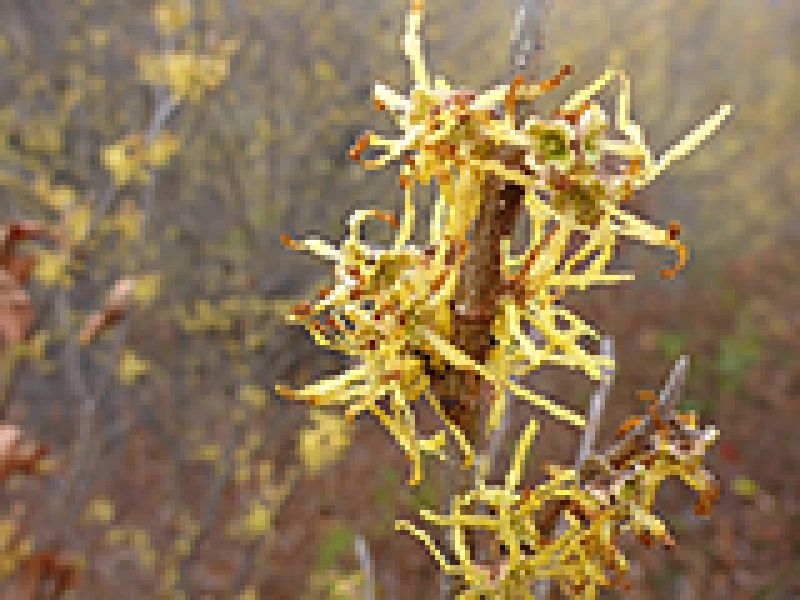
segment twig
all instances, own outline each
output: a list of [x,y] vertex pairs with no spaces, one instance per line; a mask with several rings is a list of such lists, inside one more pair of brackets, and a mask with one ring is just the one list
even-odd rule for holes
[[354,543],[356,555],[358,559],[361,572],[363,576],[363,596],[364,600],[375,600],[375,576],[373,563],[369,547],[364,537],[356,534]]
[[676,362],[663,389],[661,391],[659,397],[659,406],[662,412],[671,412],[674,408],[681,389],[685,381],[689,363],[689,355],[682,355]]
[[485,455],[478,458],[480,462],[477,466],[478,473],[488,477],[491,473],[504,442],[507,434],[510,427],[512,403],[510,401],[510,395],[507,391],[503,391],[504,397],[505,409],[500,422],[497,428],[491,432],[489,440],[488,449]]
[[[613,381],[615,372],[612,366],[605,373],[603,378],[591,398],[588,422],[583,434],[574,468],[577,472],[591,453],[605,406]],[[600,354],[614,361],[614,349],[613,338],[606,337],[601,340]]]
[[[90,390],[83,373],[77,335],[69,330],[68,316],[72,308],[66,291],[62,290],[58,295],[57,306],[60,322],[66,331],[70,331],[65,350],[67,367],[66,372],[69,386],[76,398],[81,398],[77,446],[72,468],[72,477],[68,477],[66,489],[71,490],[82,470],[83,464],[87,458],[88,446],[93,432],[94,418],[99,398],[104,393]],[[146,136],[150,143],[156,138],[178,104],[174,97],[164,96],[152,116]],[[142,194],[146,199],[149,195],[150,200],[145,199],[145,221],[150,217],[152,206],[152,198],[155,188],[155,182],[153,179]],[[103,201],[104,205],[100,211],[100,220],[107,211],[116,196],[117,187],[112,183]],[[116,354],[123,344],[128,331],[126,326],[116,344]],[[115,373],[112,369],[108,374],[108,379],[101,387],[107,388]],[[145,240],[141,240],[142,246]]]
[[522,0],[516,12],[510,43],[510,58],[512,73],[514,75],[536,67],[536,65],[531,62],[541,57],[543,47],[542,43],[543,35],[541,24],[549,3],[545,0]]
[[[639,424],[632,428],[623,438],[602,454],[598,455],[591,454],[591,449],[576,463],[576,470],[590,471],[583,477],[579,473],[578,478],[584,486],[589,485],[601,475],[610,471],[610,467],[620,456],[624,456],[634,442],[649,433],[657,420],[653,417],[667,419],[673,410],[686,376],[689,363],[689,357],[683,354],[675,363],[663,387],[658,395],[658,401],[654,409],[644,416]],[[535,588],[535,597],[539,600],[548,599],[551,584],[550,580],[536,582]],[[560,520],[557,531],[563,532],[563,521]],[[592,426],[591,422],[587,427],[587,432]]]
[[660,417],[664,417],[674,410],[674,406],[679,396],[679,392],[685,380],[689,364],[689,356],[683,355],[676,361],[664,386],[658,396],[658,402],[653,412],[645,415],[639,424],[634,427],[620,440],[600,456],[593,457],[593,460],[604,465],[610,464],[618,457],[623,454],[633,441],[649,431],[653,423],[653,413],[655,413]]
[[[613,382],[615,372],[613,368],[609,368],[604,374],[605,375],[591,397],[588,421],[582,436],[574,466],[576,473],[580,470],[586,460],[591,454],[607,399]],[[535,582],[535,598],[541,600],[549,597],[551,586],[551,579]],[[604,337],[601,341],[600,354],[612,360],[614,359],[614,350],[613,337]],[[567,523],[563,514],[556,528],[556,535],[560,536],[566,529]]]
[[[456,294],[453,343],[478,362],[484,362],[491,344],[491,330],[503,281],[500,243],[502,239],[513,235],[523,198],[523,191],[519,186],[505,185],[490,177],[484,184],[482,205],[473,230],[471,247],[462,267]],[[440,398],[449,417],[459,425],[476,449],[479,456],[474,473],[457,473],[456,491],[462,491],[473,485],[475,477],[491,469],[491,463],[499,451],[508,426],[507,420],[494,432],[482,431],[481,423],[488,421],[488,402],[480,379],[465,372],[451,370],[445,379],[434,379],[434,392]],[[510,75],[517,75],[535,69],[534,59],[540,58],[542,48],[542,23],[544,15],[544,3],[533,0],[522,0],[510,41]],[[454,590],[448,577],[442,574],[440,598],[449,598]],[[515,156],[502,156],[501,160],[514,162]]]

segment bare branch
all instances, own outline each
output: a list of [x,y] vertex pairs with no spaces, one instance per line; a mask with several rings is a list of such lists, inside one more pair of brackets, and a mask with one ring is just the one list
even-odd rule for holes
[[360,535],[356,535],[354,543],[356,555],[358,559],[361,572],[363,576],[363,596],[364,600],[375,600],[376,597],[375,592],[376,587],[375,582],[374,566],[368,544],[365,538]]
[[[609,369],[591,397],[589,413],[587,425],[582,436],[574,467],[576,471],[580,470],[586,460],[591,454],[607,399],[610,392],[614,377],[614,369]],[[543,580],[535,583],[535,598],[540,599],[545,599],[549,597],[551,585],[551,580]],[[614,350],[613,337],[604,337],[601,341],[600,354],[614,360]],[[566,519],[562,516],[556,528],[557,535],[561,535],[566,529]]]
[[[596,436],[605,406],[614,378],[614,369],[609,369],[591,397],[588,422],[582,437],[574,469],[579,470],[583,463],[592,451]],[[614,360],[614,351],[613,338],[606,337],[601,340],[600,354]]]
[[627,432],[625,436],[600,456],[591,457],[593,460],[605,464],[609,464],[624,453],[635,440],[650,432],[654,424],[653,413],[660,418],[664,418],[672,412],[677,401],[688,370],[689,356],[683,355],[676,361],[664,386],[658,396],[658,401],[655,410],[646,414],[638,424]]
[[512,74],[521,74],[529,70],[536,70],[538,66],[537,61],[541,59],[543,47],[543,31],[542,24],[546,10],[549,8],[547,0],[522,0],[516,14],[510,42],[510,57]]

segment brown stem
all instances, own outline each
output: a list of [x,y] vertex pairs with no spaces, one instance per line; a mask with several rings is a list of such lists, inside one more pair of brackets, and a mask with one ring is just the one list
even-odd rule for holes
[[[507,286],[501,268],[501,239],[512,236],[524,197],[524,188],[507,183],[496,177],[488,177],[483,184],[483,202],[473,230],[469,251],[463,263],[455,296],[455,305],[453,313],[453,343],[478,363],[484,363],[493,344],[492,327],[501,294],[506,293]],[[450,368],[442,372],[431,371],[431,386],[449,419],[459,426],[478,453],[482,454],[488,444],[488,437],[483,425],[488,416],[488,407],[493,397],[485,392],[486,387],[475,373]],[[514,75],[537,70],[534,62],[542,58],[543,5],[534,10],[529,0],[522,0],[517,16],[511,43],[511,70]],[[511,168],[524,169],[524,163],[518,152],[500,150],[498,158]],[[470,473],[462,471],[456,483],[456,489],[448,492],[462,493],[474,483]],[[453,591],[447,581],[442,587],[440,596],[446,599]]]
[[[462,266],[460,279],[455,298],[455,310],[453,314],[453,343],[475,360],[482,363],[487,359],[492,343],[491,329],[500,294],[505,286],[501,269],[500,240],[512,234],[523,196],[523,189],[518,186],[505,184],[494,178],[488,178],[484,185],[484,201],[475,225],[471,247]],[[441,400],[447,416],[460,427],[475,446],[480,446],[482,442],[481,420],[487,400],[482,390],[481,379],[474,373],[452,369],[433,379],[434,392]]]
[[[502,238],[510,236],[513,232],[523,199],[524,189],[490,176],[484,183],[482,206],[473,231],[473,238],[469,253],[464,262],[456,295],[453,342],[478,363],[485,361],[492,344],[491,329],[499,297],[506,285],[502,278],[500,244]],[[459,426],[476,448],[480,449],[484,442],[481,427],[481,418],[488,400],[482,392],[480,379],[477,375],[451,369],[441,377],[432,377],[433,392],[438,395],[449,418]],[[543,47],[543,22],[548,3],[543,1],[521,0],[510,45],[511,76],[534,75],[539,69]],[[512,168],[523,169],[524,162],[518,152],[500,150],[498,158]]]

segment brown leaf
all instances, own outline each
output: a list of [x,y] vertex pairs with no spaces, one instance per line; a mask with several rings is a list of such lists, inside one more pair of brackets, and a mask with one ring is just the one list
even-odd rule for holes
[[35,318],[35,312],[27,294],[18,281],[8,270],[0,268],[0,356],[4,353],[9,345],[23,340],[32,326]]
[[33,256],[12,256],[5,262],[4,267],[14,278],[21,286],[27,283],[30,277],[31,272],[36,264],[36,258]]
[[35,553],[22,561],[20,568],[27,593],[31,598],[38,597],[47,589],[51,592],[50,597],[60,597],[66,592],[75,588],[77,583],[78,569],[76,565],[49,551]]
[[100,334],[116,324],[129,310],[136,283],[134,279],[120,279],[110,291],[106,299],[103,309],[92,314],[86,321],[80,333],[80,343],[86,344],[92,341]]
[[41,460],[47,453],[47,448],[42,444],[26,441],[23,436],[21,431],[17,426],[3,423],[0,427],[0,481],[4,480],[9,476],[16,473],[35,474]]
[[14,425],[4,424],[0,424],[0,461],[4,457],[10,455],[14,447],[18,445],[22,438],[22,434],[19,428]]
[[51,228],[37,221],[22,220],[12,222],[0,228],[0,356],[4,353],[9,345],[23,340],[29,331],[35,319],[35,313],[26,291],[21,286],[27,282],[36,260],[33,256],[18,256],[16,252],[18,243],[31,240],[42,240],[59,241],[59,234]]
[[15,255],[16,245],[21,242],[33,240],[45,240],[58,241],[60,237],[52,228],[36,221],[28,220],[16,221],[6,225],[0,229],[0,266],[9,270],[9,263]]

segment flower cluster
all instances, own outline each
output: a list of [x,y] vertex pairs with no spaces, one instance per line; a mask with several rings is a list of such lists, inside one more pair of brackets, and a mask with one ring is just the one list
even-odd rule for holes
[[[495,371],[474,361],[449,341],[454,289],[466,248],[466,240],[439,239],[423,249],[408,243],[413,207],[408,205],[402,223],[398,224],[391,215],[373,210],[355,212],[348,224],[348,236],[338,248],[321,239],[315,238],[298,241],[284,238],[285,243],[293,248],[309,251],[334,262],[334,287],[320,291],[315,302],[303,302],[290,313],[290,320],[303,324],[318,344],[340,351],[354,358],[355,366],[333,377],[298,390],[277,386],[279,394],[321,405],[346,405],[345,416],[352,419],[364,411],[375,415],[401,446],[412,463],[411,484],[417,484],[421,477],[421,456],[426,451],[435,453],[441,449],[445,440],[442,434],[420,440],[413,406],[424,394],[462,449],[465,464],[472,463],[473,451],[465,434],[447,416],[431,388],[428,374],[432,365],[441,370],[451,367],[471,370],[501,389],[508,389],[540,406],[555,416],[576,424],[583,424],[581,416],[497,375]],[[367,218],[378,218],[400,228],[392,247],[385,249],[371,247],[362,240],[362,225]]]
[[[415,404],[428,387],[424,356],[430,356],[431,339],[443,342],[450,324],[441,316],[446,316],[458,266],[464,255],[463,244],[443,242],[423,249],[408,245],[414,206],[408,205],[402,224],[398,224],[392,216],[379,211],[357,211],[348,222],[348,236],[338,249],[321,239],[283,240],[293,248],[307,250],[334,263],[334,287],[320,291],[315,301],[300,304],[291,312],[290,319],[303,324],[318,343],[340,351],[354,358],[356,365],[338,375],[299,390],[278,386],[278,392],[286,396],[303,399],[319,405],[345,405],[345,417],[352,419],[364,411],[374,414],[402,447],[412,462],[411,482],[415,484],[421,479],[421,457],[424,450],[435,452],[443,446],[443,435],[419,440],[414,409]],[[400,229],[390,249],[373,248],[362,240],[362,224],[368,218],[381,219]],[[471,448],[462,434],[454,429],[466,457],[471,457]]]
[[[467,492],[452,499],[451,512],[443,516],[424,509],[419,515],[426,523],[447,528],[453,561],[448,559],[427,532],[404,520],[397,523],[398,529],[407,531],[422,541],[445,573],[458,577],[464,584],[459,599],[529,597],[532,581],[554,580],[569,597],[594,598],[600,587],[623,583],[629,564],[618,545],[625,534],[630,532],[649,545],[654,539],[669,547],[674,543],[665,523],[655,514],[653,506],[659,489],[664,480],[675,476],[699,494],[695,512],[705,515],[719,491],[715,478],[701,465],[707,449],[719,434],[713,427],[698,428],[694,414],[666,411],[654,399],[646,416],[631,420],[632,428],[620,430],[618,443],[605,453],[593,456],[579,469],[550,468],[548,479],[534,487],[519,487],[526,457],[538,426],[533,420],[520,438],[511,466],[502,485],[488,485],[482,480]],[[491,538],[496,550],[491,560],[482,560],[473,543],[482,532]]]
[[[532,83],[521,78],[481,93],[458,89],[428,73],[420,37],[424,2],[412,0],[404,42],[414,81],[407,97],[378,82],[375,87],[375,105],[392,114],[402,134],[395,139],[368,132],[350,149],[350,156],[371,170],[400,162],[400,184],[406,197],[401,218],[376,210],[357,210],[350,219],[346,237],[338,246],[319,238],[283,240],[290,248],[308,251],[333,264],[333,285],[291,311],[290,320],[302,324],[318,344],[340,351],[352,359],[352,366],[339,374],[297,390],[278,385],[278,393],[321,406],[342,406],[348,419],[367,412],[375,416],[405,452],[411,464],[411,485],[421,481],[423,454],[443,457],[448,432],[460,449],[465,467],[474,462],[473,440],[447,414],[430,378],[452,369],[473,374],[495,390],[487,431],[497,426],[509,394],[523,398],[550,415],[580,428],[586,423],[582,414],[516,383],[546,364],[568,367],[601,382],[614,362],[594,350],[599,337],[594,327],[562,303],[570,292],[631,279],[633,275],[609,270],[622,237],[674,250],[678,261],[661,274],[674,277],[687,258],[676,223],[663,230],[624,208],[634,193],[650,183],[674,161],[688,154],[719,127],[732,108],[725,105],[657,159],[629,114],[630,84],[625,74],[614,68],[569,98],[552,116],[519,117],[519,103],[530,101],[561,84],[572,70],[565,66],[554,78]],[[552,579],[573,596],[588,595],[609,582],[608,573],[623,574],[627,563],[615,544],[624,531],[670,541],[665,525],[651,512],[656,491],[665,477],[678,476],[708,499],[715,486],[700,464],[707,446],[716,438],[715,429],[698,429],[692,416],[661,413],[654,402],[652,412],[623,436],[613,454],[592,457],[581,469],[561,470],[537,487],[519,490],[522,465],[539,423],[530,421],[503,486],[479,485],[454,499],[449,516],[422,511],[423,520],[449,528],[455,562],[448,561],[427,533],[406,522],[399,524],[423,541],[444,570],[465,582],[463,598],[478,598],[487,593],[511,594],[530,589],[531,580]],[[485,360],[477,361],[456,344],[454,318],[463,308],[456,293],[489,189],[510,186],[518,192],[527,222],[525,238],[512,245],[512,234],[499,239],[501,283],[490,316],[492,346]],[[420,184],[435,189],[426,244],[414,243],[416,216],[414,193]],[[470,537],[480,529],[494,540],[503,559],[487,567],[472,555]],[[396,230],[392,244],[380,248],[364,240],[363,223],[377,218]],[[443,423],[431,437],[419,433],[417,409],[427,401]],[[594,97],[613,83],[619,84],[613,126]]]
[[[430,78],[423,54],[420,33],[423,10],[423,0],[414,0],[408,17],[405,48],[415,82],[407,98],[381,83],[375,84],[375,105],[392,113],[403,134],[398,139],[390,139],[368,132],[351,149],[351,157],[362,161],[367,168],[379,168],[402,158],[404,162],[400,181],[405,188],[417,181],[428,185],[435,179],[443,188],[453,177],[460,182],[458,194],[441,194],[439,201],[450,209],[452,221],[446,224],[435,218],[430,232],[433,238],[445,232],[458,238],[465,235],[480,206],[481,193],[471,193],[490,177],[524,188],[525,205],[533,217],[557,222],[566,234],[577,230],[588,234],[587,253],[598,249],[610,254],[619,235],[675,249],[680,258],[677,267],[665,270],[665,275],[675,274],[685,258],[685,250],[677,239],[677,226],[662,230],[621,207],[635,192],[650,183],[674,161],[687,155],[719,127],[733,109],[726,104],[655,160],[638,125],[629,118],[630,83],[625,73],[611,68],[585,88],[574,93],[549,119],[534,115],[518,125],[517,104],[522,101],[530,101],[559,85],[572,69],[566,65],[555,78],[527,84],[522,77],[479,94],[468,90],[454,89],[446,80]],[[592,98],[615,81],[619,83],[615,120],[616,131],[611,131],[606,114]],[[364,156],[372,150],[377,156]]]

